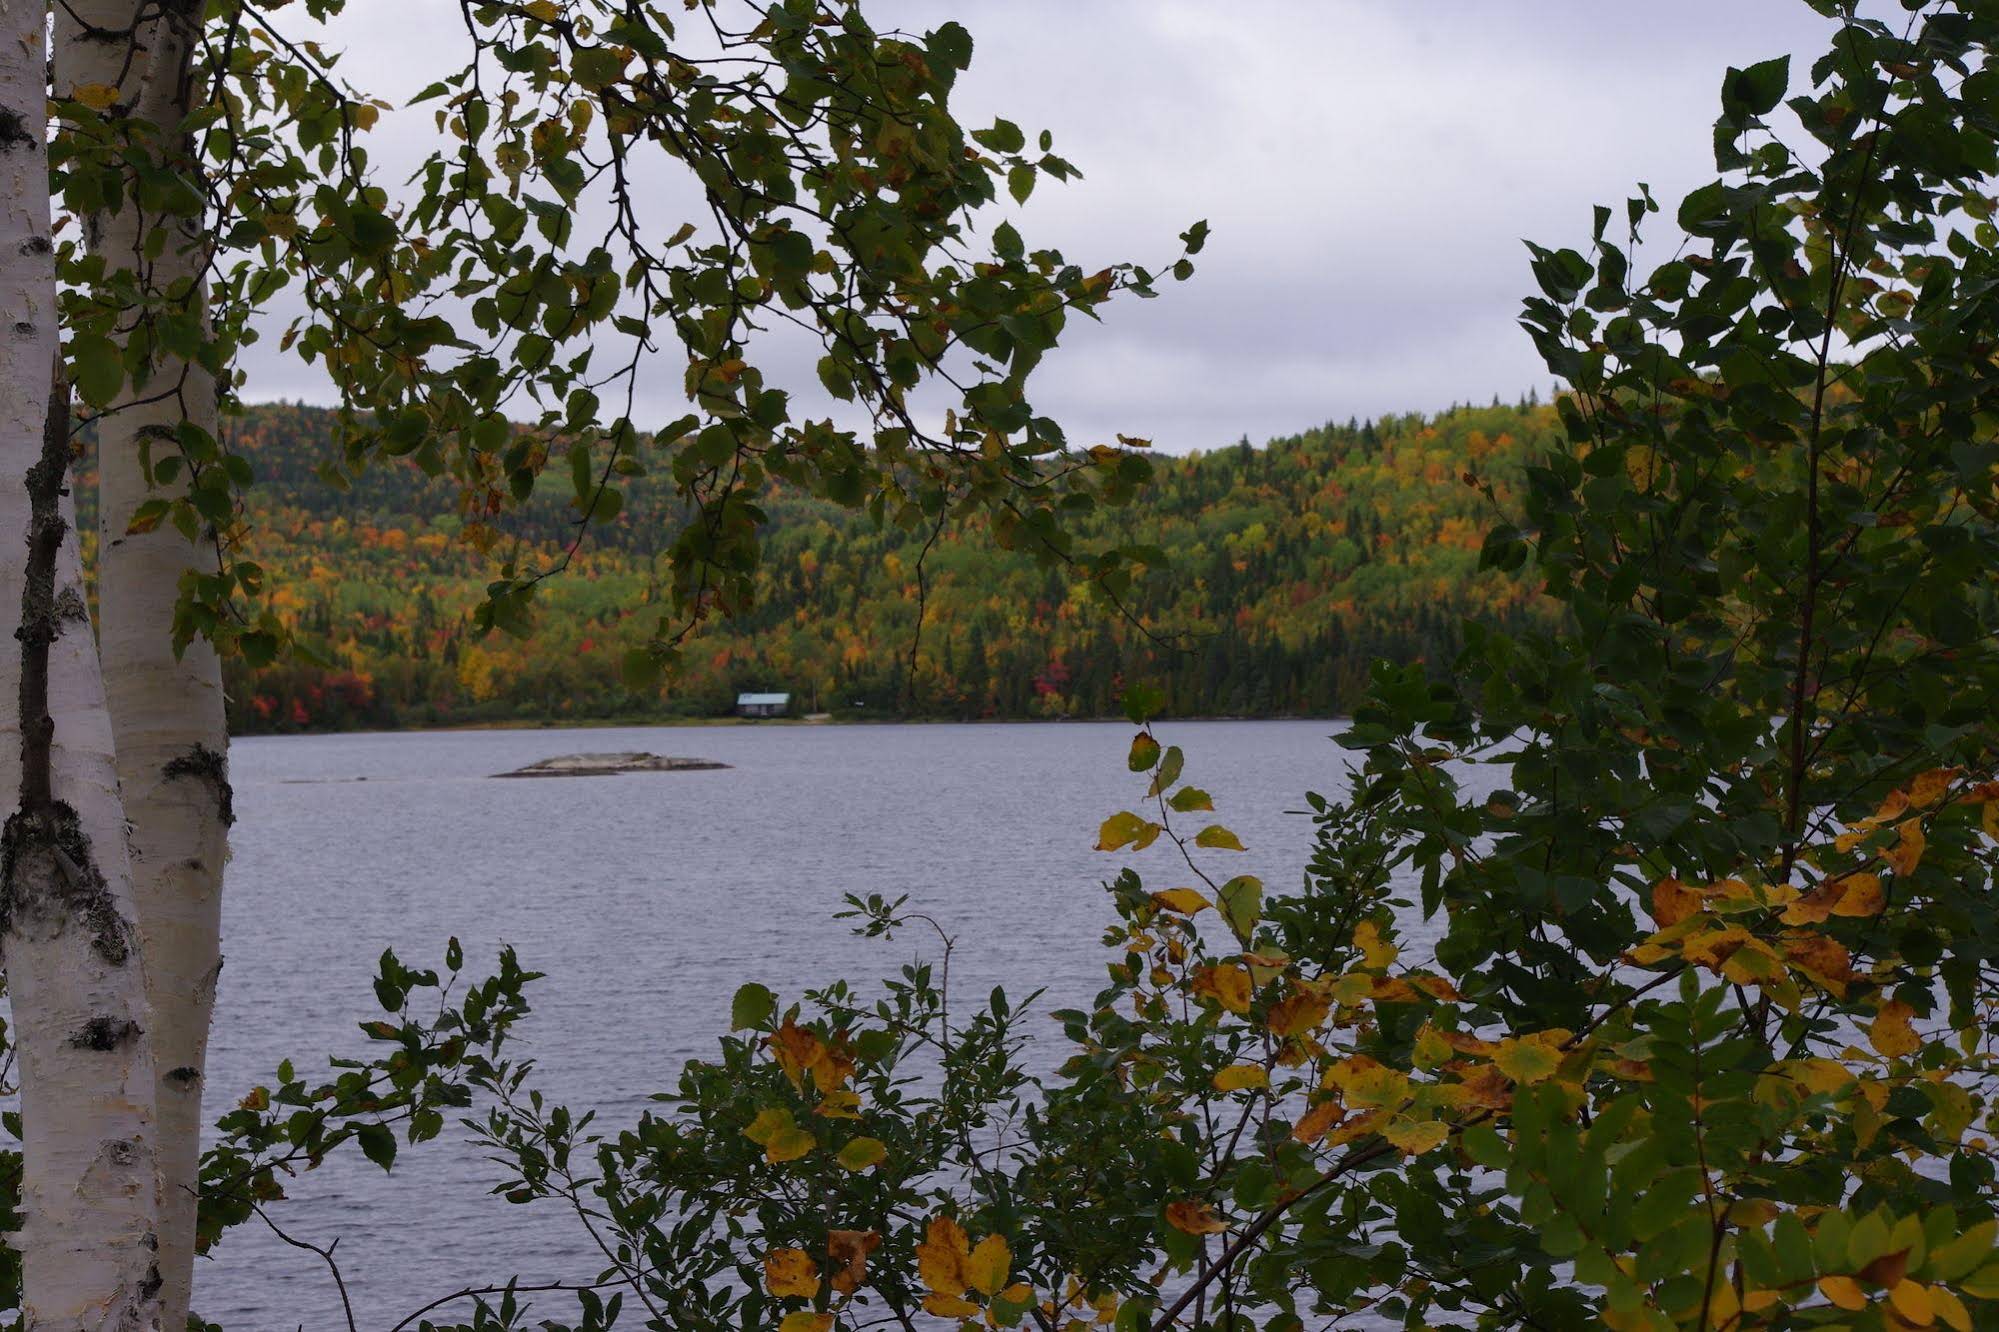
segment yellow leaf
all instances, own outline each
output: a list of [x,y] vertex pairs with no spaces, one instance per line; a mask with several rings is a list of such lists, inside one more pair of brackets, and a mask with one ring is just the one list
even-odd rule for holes
[[1535,1084],[1545,1080],[1553,1075],[1559,1067],[1559,1058],[1556,1052],[1545,1045],[1531,1040],[1510,1038],[1502,1041],[1493,1057],[1493,1062],[1508,1078],[1517,1083]]
[[1811,931],[1798,931],[1786,935],[1782,941],[1785,957],[1793,967],[1836,996],[1844,996],[1846,983],[1852,979],[1851,956],[1845,945],[1830,936]]
[[1222,1233],[1228,1228],[1225,1222],[1214,1216],[1209,1204],[1203,1201],[1177,1200],[1167,1204],[1165,1211],[1168,1222],[1176,1229],[1188,1234],[1199,1235]]
[[1719,973],[1724,962],[1737,950],[1754,938],[1743,926],[1731,924],[1722,927],[1703,929],[1686,937],[1681,944],[1681,953],[1688,963]]
[[792,1248],[778,1248],[770,1251],[764,1260],[766,1288],[772,1296],[810,1298],[817,1294],[821,1284],[821,1276],[817,1266],[803,1250]]
[[774,1134],[765,1145],[766,1159],[772,1163],[781,1163],[798,1159],[810,1153],[818,1145],[815,1136],[804,1129],[788,1125]]
[[1191,916],[1213,905],[1207,898],[1191,887],[1184,887],[1155,892],[1151,896],[1152,903],[1161,909]]
[[1249,975],[1242,967],[1234,965],[1211,965],[1196,973],[1191,986],[1192,993],[1198,997],[1211,998],[1230,1013],[1243,1014],[1249,1012],[1252,990]]
[[1881,1005],[1875,1019],[1868,1027],[1869,1041],[1879,1053],[1891,1057],[1902,1057],[1913,1053],[1921,1048],[1921,1041],[1914,1028],[1912,1021],[1914,1010],[1910,1005],[1898,1000],[1889,1000]]
[[1338,1089],[1349,1104],[1358,1107],[1376,1107],[1399,1106],[1409,1095],[1409,1081],[1406,1075],[1364,1055],[1354,1055],[1328,1069],[1323,1080],[1326,1087]]
[[1821,1278],[1817,1283],[1819,1291],[1836,1306],[1851,1311],[1865,1309],[1869,1302],[1867,1295],[1857,1282],[1850,1277],[1834,1275]]
[[1417,1001],[1417,990],[1405,978],[1384,976],[1375,978],[1371,990],[1371,996],[1376,1003],[1409,1004]]
[[988,1297],[995,1295],[1005,1286],[1010,1270],[1010,1253],[1005,1239],[997,1234],[989,1234],[970,1253],[965,1273],[970,1284]]
[[806,1309],[789,1313],[780,1321],[779,1332],[832,1332],[836,1321],[836,1314]]
[[1889,1289],[1889,1301],[1901,1318],[1918,1326],[1929,1326],[1935,1321],[1935,1307],[1932,1301],[1930,1288],[1919,1282],[1905,1278]]
[[1373,995],[1375,978],[1364,972],[1352,972],[1339,977],[1332,986],[1332,999],[1342,1006],[1351,1006],[1367,1000]]
[[524,8],[531,17],[544,22],[551,22],[559,17],[560,11],[554,0],[531,0]]
[[929,1221],[925,1238],[916,1247],[919,1278],[927,1289],[937,1295],[951,1297],[962,1296],[968,1287],[969,1239],[960,1225],[948,1216],[937,1216]]
[[1377,925],[1371,921],[1363,921],[1354,932],[1354,943],[1362,952],[1365,966],[1371,969],[1384,970],[1394,962],[1399,954],[1399,950],[1393,943],[1383,939]]
[[1251,1064],[1238,1064],[1220,1070],[1214,1075],[1213,1086],[1217,1091],[1230,1092],[1246,1089],[1268,1087],[1268,1072],[1263,1066]]
[[923,1298],[923,1309],[936,1317],[962,1319],[976,1317],[981,1311],[978,1305],[961,1297],[941,1294],[929,1294]]
[[859,1095],[851,1090],[828,1091],[814,1110],[815,1114],[830,1118],[854,1119],[859,1117]]
[[844,1145],[836,1156],[837,1163],[849,1171],[861,1171],[880,1164],[886,1157],[885,1145],[873,1137],[857,1137]]
[[118,101],[119,94],[116,87],[101,83],[88,83],[77,86],[70,95],[73,99],[94,110],[102,112],[110,108]]
[[1452,1047],[1433,1026],[1426,1023],[1418,1032],[1415,1039],[1413,1052],[1415,1065],[1423,1069],[1433,1069],[1449,1061],[1453,1053]]
[[782,1108],[768,1108],[761,1111],[744,1130],[744,1135],[759,1146],[766,1145],[772,1136],[781,1129],[791,1127],[793,1123],[792,1111]]
[[1898,840],[1895,846],[1883,852],[1883,858],[1898,875],[1910,875],[1920,862],[1926,849],[1926,836],[1919,820],[1911,818],[1898,825]]
[[1160,826],[1126,810],[1112,816],[1101,825],[1097,850],[1113,852],[1129,846],[1134,850],[1143,850],[1155,840],[1161,831]]
[[1731,951],[1721,964],[1721,975],[1738,985],[1761,984],[1783,978],[1785,974],[1784,962],[1769,946],[1759,939],[1752,938],[1744,941],[1741,946]]
[[1828,1094],[1842,1090],[1856,1080],[1853,1073],[1837,1061],[1824,1058],[1809,1058],[1784,1062],[1773,1066],[1773,1071],[1779,1071],[1791,1077],[1815,1094]]
[[1930,1287],[1929,1294],[1937,1317],[1956,1332],[1971,1332],[1974,1326],[1968,1310],[1955,1293],[1939,1285]]
[[1963,771],[1958,768],[1939,768],[1927,771],[1915,778],[1909,789],[1910,803],[1916,807],[1923,807],[1934,803],[1946,794],[1951,784]]
[[1841,889],[1839,898],[1832,908],[1832,915],[1846,917],[1868,917],[1879,914],[1885,906],[1886,898],[1879,875],[1870,874],[1852,874],[1838,881]]
[[1302,1035],[1318,1027],[1328,1015],[1331,1006],[1328,1000],[1308,991],[1296,990],[1270,1007],[1267,1025],[1273,1034],[1283,1037]]
[[1445,1141],[1448,1135],[1448,1125],[1436,1120],[1420,1121],[1397,1115],[1383,1130],[1383,1135],[1390,1143],[1409,1156],[1415,1156],[1434,1149]]
[[1244,851],[1245,847],[1234,833],[1221,825],[1211,825],[1198,833],[1195,839],[1196,845],[1206,848],[1236,851]]

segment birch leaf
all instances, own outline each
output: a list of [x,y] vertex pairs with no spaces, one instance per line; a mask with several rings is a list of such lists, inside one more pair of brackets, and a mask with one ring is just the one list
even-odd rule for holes
[[821,1276],[817,1266],[803,1250],[792,1248],[779,1248],[769,1251],[764,1260],[766,1289],[775,1297],[813,1298],[821,1286]]
[[970,1252],[965,1271],[970,1285],[989,1297],[997,1294],[1006,1284],[1010,1271],[1010,1252],[1005,1239],[997,1234],[989,1234]]
[[950,1297],[963,1296],[968,1286],[969,1241],[963,1229],[953,1218],[938,1215],[929,1221],[924,1239],[916,1246],[919,1278],[927,1289],[935,1295]]
[[1238,1064],[1220,1070],[1214,1075],[1213,1086],[1217,1091],[1228,1092],[1268,1086],[1268,1072],[1263,1066],[1251,1064]]
[[1211,825],[1197,834],[1195,841],[1197,845],[1205,848],[1235,851],[1242,851],[1246,849],[1234,833],[1221,825]]
[[1186,1234],[1201,1235],[1224,1233],[1227,1229],[1227,1224],[1215,1216],[1209,1204],[1203,1201],[1177,1200],[1166,1204],[1165,1215],[1170,1225]]

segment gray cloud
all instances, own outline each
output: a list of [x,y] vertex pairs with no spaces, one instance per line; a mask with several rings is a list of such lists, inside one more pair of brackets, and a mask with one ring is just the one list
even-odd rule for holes
[[[1041,188],[1016,220],[1025,236],[1085,264],[1169,259],[1186,224],[1206,217],[1214,232],[1194,280],[1113,308],[1103,328],[1081,324],[1041,372],[1037,402],[1085,443],[1125,431],[1175,451],[1285,433],[1325,421],[1516,396],[1548,378],[1513,319],[1529,282],[1521,238],[1573,244],[1587,237],[1591,204],[1619,202],[1643,179],[1668,208],[1709,169],[1709,135],[1724,67],[1820,46],[1828,27],[1798,0],[1153,0],[1018,0],[955,4],[898,0],[870,11],[913,31],[955,16],[975,33],[977,56],[958,93],[961,115],[981,124],[997,114],[1056,133],[1057,150],[1085,169],[1084,181]],[[462,50],[455,5],[353,0],[328,38],[348,51],[348,76],[395,99],[410,95]],[[325,383],[266,344],[247,359],[249,397],[325,398]],[[382,152],[405,167],[422,155],[430,117],[411,116]],[[692,200],[682,181],[657,183],[662,231],[675,226]],[[676,367],[663,363],[648,414],[677,415]]]

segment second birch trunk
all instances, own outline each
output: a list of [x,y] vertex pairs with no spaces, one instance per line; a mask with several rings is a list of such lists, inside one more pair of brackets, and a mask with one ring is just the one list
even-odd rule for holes
[[[161,1213],[159,1236],[164,1325],[179,1328],[189,1310],[193,1272],[203,1081],[220,957],[220,901],[230,809],[222,680],[215,650],[199,638],[176,655],[171,634],[181,575],[216,568],[212,539],[193,546],[168,523],[134,533],[131,522],[140,504],[157,497],[143,460],[173,456],[183,423],[214,439],[218,428],[215,381],[196,364],[165,356],[101,416],[97,430],[100,465],[99,617],[105,681],[126,813],[132,827],[132,871],[156,1069]],[[117,89],[119,104],[154,134],[144,151],[200,170],[178,127],[192,109],[189,57],[200,7],[147,0],[70,0],[57,11],[54,69],[59,89],[99,83]],[[129,270],[144,291],[198,314],[205,304],[203,219],[151,216],[129,207],[85,219],[87,243],[112,275]],[[163,245],[147,233],[166,228]]]

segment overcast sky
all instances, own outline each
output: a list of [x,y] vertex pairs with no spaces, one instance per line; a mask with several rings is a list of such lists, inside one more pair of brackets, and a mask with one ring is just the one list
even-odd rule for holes
[[[1150,302],[1115,302],[1103,327],[1078,327],[1038,374],[1036,402],[1086,445],[1124,431],[1176,451],[1287,433],[1326,421],[1514,397],[1549,380],[1513,319],[1529,280],[1522,237],[1556,245],[1586,241],[1592,203],[1618,204],[1643,179],[1668,208],[1710,169],[1710,136],[1723,69],[1794,51],[1794,88],[1830,29],[1799,0],[878,0],[868,12],[917,32],[954,17],[974,33],[975,60],[954,98],[962,118],[982,126],[996,113],[1055,133],[1058,151],[1085,170],[1083,181],[1041,188],[1016,222],[1032,245],[1055,245],[1084,265],[1172,256],[1180,230],[1204,217],[1213,229],[1196,277]],[[355,83],[395,99],[412,94],[462,49],[456,5],[439,0],[352,0],[332,33]],[[250,399],[327,398],[311,371],[276,354],[272,339],[248,358]],[[679,413],[677,366],[661,365],[659,395],[641,405],[664,420]],[[430,137],[427,114],[378,151],[415,154]],[[679,224],[681,189],[660,184],[662,233]]]

